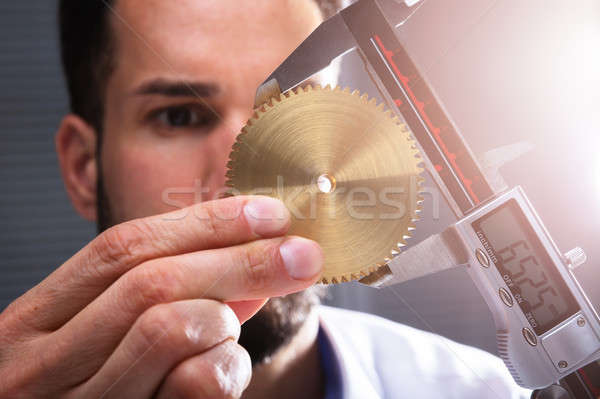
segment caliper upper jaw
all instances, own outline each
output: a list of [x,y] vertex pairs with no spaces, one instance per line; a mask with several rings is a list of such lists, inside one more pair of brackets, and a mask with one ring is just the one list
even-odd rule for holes
[[319,25],[277,68],[258,89],[255,99],[255,105],[263,104],[270,94],[276,93],[275,88],[279,87],[279,93],[289,90],[328,66],[334,59],[355,48],[356,44],[353,36],[347,27],[339,12]]
[[256,93],[254,107],[255,109],[260,107],[267,102],[272,98],[278,98],[282,92],[278,82],[274,77],[259,86]]
[[[296,86],[328,66],[335,59],[357,48],[357,42],[344,19],[344,15],[354,11],[348,6],[344,12],[339,12],[322,23],[286,58],[258,89],[255,100],[255,106],[262,105],[273,94],[277,95]],[[378,4],[385,10],[393,26],[399,26],[412,16],[420,6],[411,7],[420,0],[377,0]],[[279,92],[275,92],[275,84],[278,84]]]

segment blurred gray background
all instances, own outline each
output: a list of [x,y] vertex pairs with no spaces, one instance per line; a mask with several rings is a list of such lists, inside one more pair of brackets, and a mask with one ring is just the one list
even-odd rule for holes
[[[566,250],[578,244],[586,249],[590,259],[576,274],[596,305],[600,304],[598,227],[600,220],[600,159],[596,156],[600,143],[600,74],[600,2],[593,0],[575,2],[532,0],[526,2],[478,0],[428,0],[402,30],[401,36],[477,155],[499,146],[527,140],[534,144],[535,150],[502,169],[509,184],[523,186],[561,249]],[[42,279],[94,236],[94,226],[81,220],[72,209],[62,186],[53,145],[54,132],[67,107],[58,54],[55,13],[56,1],[29,0],[25,2],[0,2],[0,227],[0,310]],[[354,283],[332,287],[327,303],[374,313],[495,352],[495,334],[491,318],[483,302],[463,271],[455,270],[377,291]],[[342,83],[369,90],[361,69],[353,60],[347,60]],[[432,220],[432,208],[426,205],[418,235],[440,230],[450,219],[443,209],[439,221]]]

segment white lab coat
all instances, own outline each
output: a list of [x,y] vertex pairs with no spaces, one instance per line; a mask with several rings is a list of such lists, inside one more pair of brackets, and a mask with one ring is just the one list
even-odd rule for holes
[[446,338],[387,320],[373,315],[324,306],[318,309],[322,330],[328,338],[341,369],[343,399],[399,398],[438,399],[529,399],[532,392],[517,386],[500,359],[484,351],[454,342]]

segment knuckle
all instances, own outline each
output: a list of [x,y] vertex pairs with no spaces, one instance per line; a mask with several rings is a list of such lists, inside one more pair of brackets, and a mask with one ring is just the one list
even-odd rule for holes
[[227,305],[221,302],[212,300],[203,300],[204,308],[208,310],[203,313],[202,318],[205,320],[210,320],[213,327],[221,337],[221,339],[225,339],[229,338],[238,340],[241,328],[239,320],[233,310]]
[[255,246],[249,246],[251,247],[241,251],[238,256],[238,262],[242,269],[244,282],[251,292],[258,292],[263,290],[271,284],[275,277],[275,269],[272,259],[276,259],[274,252],[274,248],[269,248],[266,250],[256,250]]
[[150,233],[150,229],[147,224],[141,220],[136,220],[127,222],[111,227],[98,236],[94,241],[95,245],[93,247],[97,255],[103,263],[114,264],[131,264],[141,257],[143,245],[149,237]]
[[203,319],[218,320],[226,319],[228,316],[227,312],[228,306],[219,301],[210,299],[204,299],[199,301],[201,308],[201,312],[203,316]]
[[202,299],[156,305],[147,310],[138,318],[137,329],[144,346],[156,346],[160,352],[175,351],[179,353],[186,353],[192,351],[205,350],[225,340],[238,340],[241,328],[236,315],[227,305],[217,301]]
[[245,350],[231,340],[227,340],[212,350],[219,352],[219,360],[204,359],[200,357],[184,363],[177,369],[177,386],[184,390],[184,397],[205,397],[225,399],[235,399],[241,397],[251,374],[251,368],[249,356]]
[[146,308],[163,303],[168,302],[178,294],[176,294],[179,284],[179,280],[177,276],[177,267],[161,267],[161,263],[152,261],[138,267],[126,275],[125,282],[126,288],[123,293],[123,298],[126,303],[127,309],[134,312],[139,311],[139,307]]
[[177,332],[182,324],[182,315],[172,306],[161,304],[152,307],[142,314],[138,320],[138,332],[141,337],[148,346],[161,345],[172,343],[177,346],[181,343],[179,342],[173,342],[174,338],[178,336]]
[[241,331],[241,327],[238,318],[228,305],[217,301],[205,299],[181,302],[179,306],[185,306],[186,309],[185,314],[190,318],[186,321],[184,330],[181,334],[186,343],[201,350],[205,350],[227,339],[238,339]]
[[246,201],[236,197],[224,199],[199,204],[196,209],[195,214],[203,223],[204,234],[208,236],[214,237],[215,241],[222,241],[230,234],[232,230],[236,230],[240,228],[240,222],[246,219],[240,217],[242,213],[242,204]]
[[237,387],[241,396],[241,393],[245,390],[249,383],[252,375],[252,363],[251,358],[249,354],[241,345],[236,342],[228,341],[233,345],[233,349],[237,354],[234,359],[234,367],[233,369],[237,376],[236,380],[237,382]]
[[208,397],[215,398],[232,399],[237,397],[231,388],[231,384],[228,383],[227,378],[220,366],[216,363],[210,363],[212,364],[207,364],[203,371],[203,379],[201,388]]
[[203,206],[199,208],[200,215],[200,219],[204,222],[203,224],[206,235],[213,237],[218,241],[220,240],[222,234],[219,227],[217,211],[211,206]]

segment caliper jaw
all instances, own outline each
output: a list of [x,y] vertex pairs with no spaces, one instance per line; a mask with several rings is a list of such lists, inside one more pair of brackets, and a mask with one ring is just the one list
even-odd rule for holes
[[[358,45],[355,38],[349,29],[343,17],[352,10],[348,7],[323,22],[286,58],[258,89],[255,98],[255,107],[259,106],[269,99],[296,86],[328,66],[335,59],[347,53],[356,49]],[[411,7],[420,0],[377,0],[378,4],[385,12],[393,26],[397,27],[403,24],[420,7]]]
[[441,233],[430,236],[426,239],[414,245],[397,255],[384,266],[367,276],[359,280],[360,283],[377,288],[393,285],[464,265],[469,264],[469,251],[467,246],[453,224]]

